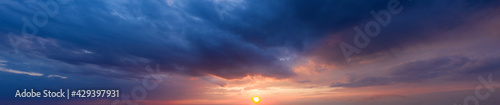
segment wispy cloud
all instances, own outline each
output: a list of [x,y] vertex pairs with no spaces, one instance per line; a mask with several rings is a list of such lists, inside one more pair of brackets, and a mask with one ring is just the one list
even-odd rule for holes
[[9,73],[22,74],[26,74],[32,76],[42,76],[45,74],[33,72],[28,72],[16,70],[5,68],[3,66],[7,66],[8,65],[4,63],[6,63],[9,61],[1,60],[0,61],[0,66],[1,66],[3,67],[0,67],[0,71],[9,72]]
[[[44,76],[44,74],[35,72],[30,72],[15,70],[3,67],[0,67],[0,71],[12,73],[19,74],[24,74],[32,76]],[[67,77],[59,75],[49,75],[46,77],[51,78],[56,78],[67,79]],[[9,61],[0,60],[0,66],[5,66],[8,64],[4,64]]]
[[9,72],[9,73],[22,74],[26,74],[32,76],[43,76],[44,74],[32,72],[28,72],[15,70],[6,68],[0,67],[0,71]]
[[51,78],[56,78],[67,79],[67,77],[58,75],[49,75],[46,77]]
[[0,60],[0,66],[6,66],[6,64],[3,64],[9,61]]

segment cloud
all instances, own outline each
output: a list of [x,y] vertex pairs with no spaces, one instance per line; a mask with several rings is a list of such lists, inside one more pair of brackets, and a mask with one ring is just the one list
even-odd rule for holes
[[[20,53],[29,56],[36,55],[36,59],[45,59],[39,61],[49,61],[58,67],[50,68],[62,73],[85,75],[98,75],[113,78],[135,78],[147,74],[143,67],[148,64],[160,64],[164,72],[193,76],[215,76],[227,79],[236,79],[255,75],[283,79],[298,75],[291,69],[299,60],[312,58],[320,65],[332,65],[336,68],[342,68],[345,61],[338,48],[338,41],[352,41],[353,37],[352,27],[361,26],[368,21],[373,19],[369,12],[387,8],[387,1],[355,1],[351,0],[339,1],[308,1],[294,0],[278,2],[274,1],[224,1],[174,0],[145,1],[121,0],[119,1],[87,1],[71,2],[66,5],[61,5],[57,15],[49,18],[49,23],[40,29],[39,35],[34,39],[25,39],[21,36],[13,36],[27,42],[26,46],[21,46]],[[483,12],[477,12],[494,8],[498,2],[474,2],[466,0],[453,1],[400,1],[405,8],[404,12],[393,17],[391,24],[383,29],[381,36],[373,39],[373,43],[360,54],[359,58],[368,58],[378,53],[402,47],[407,47],[417,43],[425,43],[426,39],[440,39],[445,36],[427,33],[452,29],[462,25],[461,22]],[[351,83],[341,83],[334,86],[360,87],[364,86],[387,85],[398,83],[423,81],[434,78],[455,67],[459,68],[472,62],[459,58],[450,57],[430,59],[429,62],[449,64],[454,66],[445,67],[424,62],[414,62],[392,68],[393,73],[386,77],[353,77]],[[23,24],[19,18],[32,16],[38,8],[30,8],[31,3],[7,1],[4,7],[0,7],[0,11],[11,15],[0,17],[0,21],[6,25],[0,26],[0,34],[12,32],[19,35]],[[8,51],[11,47],[7,37],[2,36],[1,48]],[[224,82],[208,80],[224,87]],[[475,62],[479,64],[490,65],[485,63]],[[457,59],[462,62],[452,61]],[[6,52],[3,56],[9,56]]]
[[[400,0],[405,9],[401,14],[393,15],[390,25],[383,28],[379,37],[373,38],[371,43],[360,54],[353,56],[353,64],[345,64],[345,59],[338,47],[339,42],[352,43],[354,35],[352,28],[356,26],[363,26],[374,19],[369,12],[387,9],[387,1],[335,0],[316,0],[312,1],[298,0],[285,0],[281,1],[269,0],[149,0],[145,1],[127,0],[84,0],[61,5],[57,15],[49,18],[46,26],[38,27],[39,33],[35,38],[25,38],[21,33],[24,22],[19,18],[30,17],[41,10],[35,1],[26,2],[20,1],[1,1],[0,13],[9,14],[0,17],[0,59],[6,58],[9,62],[0,62],[0,66],[7,66],[10,68],[0,68],[4,72],[26,75],[48,77],[38,84],[50,87],[54,81],[63,81],[60,85],[75,84],[63,82],[69,77],[84,81],[96,81],[74,86],[89,86],[94,87],[107,86],[115,88],[135,87],[128,86],[149,73],[143,68],[147,65],[161,65],[161,75],[168,74],[165,78],[173,77],[159,89],[148,95],[147,100],[211,100],[205,98],[224,99],[235,99],[231,96],[242,96],[248,90],[270,94],[290,103],[298,101],[287,101],[290,97],[278,97],[284,95],[295,96],[301,99],[305,95],[314,97],[344,94],[349,95],[346,91],[358,87],[389,86],[411,83],[417,84],[435,80],[450,81],[492,72],[498,72],[500,57],[488,55],[484,57],[476,57],[497,49],[498,42],[487,46],[487,40],[479,44],[475,42],[458,40],[463,39],[471,40],[480,39],[478,33],[460,34],[441,34],[448,31],[465,32],[460,27],[475,28],[470,23],[489,22],[485,17],[496,18],[492,14],[497,13],[499,1],[481,1],[467,0],[445,1],[423,0]],[[13,52],[11,38],[16,39],[21,43],[18,54]],[[16,80],[9,83],[22,87]],[[463,46],[461,50],[452,50],[458,46]],[[320,100],[317,103],[329,104]],[[385,97],[404,97],[389,95]],[[10,32],[17,34],[9,37]],[[479,47],[487,50],[478,51]],[[436,51],[432,48],[445,50]],[[480,53],[467,54],[475,51]],[[6,74],[13,77],[18,75]]]
[[206,81],[217,85],[223,87],[227,85],[227,83],[222,79],[216,77],[204,76],[202,77],[197,77],[199,78]]
[[[138,4],[134,1],[86,1],[79,3],[70,3],[66,5],[60,5],[60,10],[57,16],[51,17],[51,23],[41,29],[38,39],[26,39],[30,43],[20,47],[22,53],[27,55],[29,51],[46,58],[81,67],[87,65],[96,65],[96,68],[113,69],[125,74],[142,75],[147,73],[141,70],[146,63],[162,64],[164,71],[195,76],[214,75],[229,79],[241,78],[250,75],[260,75],[278,78],[285,78],[295,75],[287,65],[280,63],[276,56],[281,56],[282,52],[275,50],[283,47],[264,48],[247,41],[237,34],[215,26],[216,24],[210,22],[198,12],[205,11],[205,7],[210,7],[209,11],[214,12],[212,5],[196,4],[208,1],[176,1],[175,4],[186,5],[173,8],[164,5],[172,5],[171,2],[159,1],[148,1]],[[20,28],[15,30],[19,21],[14,21],[11,26],[5,26],[14,30],[4,30],[3,32],[19,33]],[[52,42],[57,42],[57,46],[38,44],[39,39],[48,39]],[[6,18],[14,18],[23,17],[23,15],[14,15]],[[184,70],[178,70],[175,66],[184,66]],[[83,9],[88,7],[99,8],[99,10]],[[20,6],[12,9],[26,9],[26,7]],[[100,75],[118,75],[114,74],[96,73]],[[139,9],[135,7],[154,7]],[[12,36],[16,38],[25,39],[20,36]],[[215,13],[210,15],[217,18]],[[88,14],[94,15],[89,18]],[[3,44],[9,46],[8,42]]]
[[24,74],[32,76],[43,76],[44,74],[32,72],[28,72],[15,70],[6,68],[0,67],[0,71],[12,73],[19,74]]
[[4,64],[8,62],[9,61],[0,60],[0,66],[6,66],[6,64]]
[[[413,1],[399,0],[405,9],[399,14],[393,15],[389,25],[385,27],[382,27],[379,36],[375,37],[370,37],[370,42],[368,46],[362,49],[361,53],[355,53],[351,58],[352,62],[360,62],[381,53],[398,54],[393,50],[410,48],[417,44],[421,44],[424,42],[434,42],[443,39],[454,38],[454,35],[434,34],[436,33],[449,31],[458,28],[481,22],[480,20],[487,20],[487,17],[497,17],[496,15],[491,13],[498,10],[497,6],[500,2],[473,2],[468,0],[450,1]],[[336,31],[329,32],[329,36],[316,42],[316,46],[306,53],[312,57],[316,57],[318,60],[328,64],[342,65],[346,65],[346,60],[339,47],[340,42],[345,42],[352,45],[354,44],[355,31],[352,29],[357,26],[364,29],[365,24],[369,21],[374,21],[375,19],[370,15],[369,11],[373,10],[376,11],[386,9],[382,7],[374,7],[367,10],[360,11],[359,16],[365,14],[369,16],[364,16],[363,21],[354,21],[354,23],[344,25]],[[474,36],[472,35],[467,35],[461,34],[464,36]],[[320,20],[323,22],[328,20]]]
[[396,66],[389,69],[390,74],[383,76],[375,76],[361,77],[351,76],[347,83],[342,83],[340,82],[329,85],[332,87],[344,87],[351,88],[362,87],[379,86],[399,84],[403,83],[407,83],[426,82],[430,80],[435,80],[441,78],[446,81],[456,81],[457,79],[461,79],[465,77],[473,77],[477,75],[486,74],[500,71],[500,66],[496,65],[500,62],[500,56],[492,56],[491,58],[471,59],[467,57],[457,55],[455,56],[439,57],[435,58],[417,61],[400,64]]
[[67,77],[58,75],[49,75],[46,77],[51,78],[56,78],[67,79]]
[[[0,67],[0,71],[12,73],[19,74],[24,74],[32,76],[42,76],[45,75],[41,73],[31,72],[22,71],[10,69],[2,67]],[[56,78],[67,79],[67,77],[58,75],[49,75],[46,77],[51,78]]]

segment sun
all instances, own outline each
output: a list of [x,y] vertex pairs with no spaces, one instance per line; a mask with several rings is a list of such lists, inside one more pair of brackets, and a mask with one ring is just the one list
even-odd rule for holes
[[256,96],[255,95],[252,99],[255,104],[259,103],[261,101],[260,97]]

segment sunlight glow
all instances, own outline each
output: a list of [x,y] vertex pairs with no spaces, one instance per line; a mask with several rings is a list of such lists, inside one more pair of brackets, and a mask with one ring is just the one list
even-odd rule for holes
[[256,104],[260,102],[260,97],[256,96],[254,97],[253,98],[253,102]]

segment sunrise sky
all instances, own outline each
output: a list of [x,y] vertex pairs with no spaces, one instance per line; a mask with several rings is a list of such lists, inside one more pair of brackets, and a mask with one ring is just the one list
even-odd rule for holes
[[[474,97],[481,105],[500,104],[500,84],[492,83],[486,86],[479,78],[500,83],[500,1],[496,0],[0,0],[0,104],[5,105],[31,105],[35,104],[70,105],[128,105],[123,97],[129,96],[127,101],[141,105],[255,105],[252,99],[257,95],[261,99],[258,105],[454,105],[464,105],[464,101],[474,105],[467,97]],[[121,98],[74,98],[68,100],[64,98],[14,98],[16,89],[120,89]],[[380,32],[376,37],[369,36],[369,42],[361,41],[367,45],[361,49],[357,44],[355,26],[365,31],[365,26],[373,21],[380,25]],[[371,12],[387,11],[392,14],[384,27]],[[347,57],[343,53],[341,43],[346,43],[360,51]],[[146,88],[144,94],[137,94],[136,87]],[[396,13],[387,9],[395,5],[400,11]],[[478,87],[482,88],[478,93],[491,95],[487,97],[477,96]],[[143,87],[145,83],[158,85],[151,88]],[[144,83],[144,78],[150,78]]]

